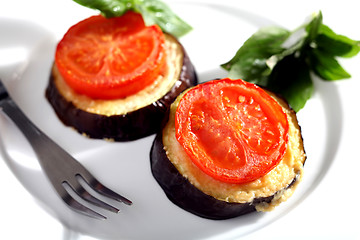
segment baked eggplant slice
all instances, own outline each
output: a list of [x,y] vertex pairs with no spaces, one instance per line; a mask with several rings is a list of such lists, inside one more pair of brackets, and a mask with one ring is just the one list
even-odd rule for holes
[[65,82],[56,65],[54,63],[51,73],[48,86],[46,90],[46,97],[55,111],[60,120],[66,125],[74,128],[80,133],[92,138],[101,139],[108,139],[116,141],[126,141],[138,139],[153,134],[159,130],[166,112],[170,105],[180,93],[189,87],[197,84],[197,78],[195,70],[185,50],[178,40],[169,34],[165,34],[165,39],[166,63],[158,77],[154,82],[137,93],[124,98],[116,99],[95,99],[76,92]]
[[[306,156],[303,144],[300,127],[295,113],[283,99],[269,91],[262,91],[277,103],[285,115],[288,124],[288,128],[284,153],[280,155],[280,160],[267,172],[255,179],[245,180],[239,183],[234,180],[210,175],[195,163],[182,144],[178,134],[178,121],[181,102],[186,94],[201,85],[191,88],[179,96],[171,106],[164,128],[158,133],[153,143],[150,154],[152,174],[166,195],[172,202],[185,210],[201,217],[218,220],[231,218],[256,211],[271,211],[276,206],[290,197],[301,180]],[[218,146],[228,152],[220,137],[210,151],[211,156]],[[189,126],[185,124],[187,129],[191,128],[198,130],[196,125],[197,117],[193,115],[187,115],[192,122]],[[212,90],[209,92],[205,91],[206,103],[212,98],[222,94]],[[225,80],[215,80],[208,83],[221,82]],[[245,100],[240,96],[235,97],[240,101]],[[226,101],[228,96],[235,96],[231,94],[223,96]],[[190,108],[192,112],[196,112],[196,108]],[[207,124],[203,120],[201,128]],[[254,125],[262,125],[257,120]],[[234,80],[226,79],[227,83]],[[248,112],[245,117],[250,119]],[[210,118],[216,118],[215,113]],[[197,158],[203,158],[200,153]],[[220,136],[224,139],[229,136]],[[225,87],[222,92],[227,92]],[[207,105],[202,109],[208,109]],[[198,135],[197,140],[202,136]],[[261,147],[267,146],[263,144]]]

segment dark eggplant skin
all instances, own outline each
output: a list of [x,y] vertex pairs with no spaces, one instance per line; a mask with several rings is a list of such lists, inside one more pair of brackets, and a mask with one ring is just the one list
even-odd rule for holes
[[73,103],[66,100],[58,90],[54,82],[54,75],[50,74],[49,83],[45,93],[46,97],[56,113],[59,119],[66,125],[72,127],[82,134],[95,139],[110,139],[114,141],[129,141],[139,139],[148,136],[157,132],[161,129],[161,123],[170,105],[181,92],[190,87],[196,85],[198,81],[195,69],[182,45],[179,43],[181,47],[184,55],[179,78],[168,92],[161,98],[155,102],[139,109],[125,114],[108,116],[91,113],[77,108]]
[[[151,148],[150,155],[151,170],[154,177],[166,195],[169,200],[179,207],[200,217],[215,220],[223,220],[236,217],[253,212],[256,212],[255,204],[264,203],[270,203],[277,193],[269,197],[255,198],[252,202],[244,203],[232,203],[219,200],[202,192],[194,186],[183,176],[179,173],[175,166],[171,163],[166,154],[162,140],[161,131],[155,138]],[[289,188],[296,182],[298,175],[293,180],[286,188]]]
[[209,219],[218,220],[228,219],[256,211],[255,207],[256,203],[263,202],[270,203],[274,196],[256,199],[252,202],[248,203],[231,203],[219,200],[202,192],[190,183],[186,178],[181,175],[173,164],[169,160],[164,149],[161,132],[156,136],[151,149],[150,156],[152,174],[170,201],[181,208],[198,216]]

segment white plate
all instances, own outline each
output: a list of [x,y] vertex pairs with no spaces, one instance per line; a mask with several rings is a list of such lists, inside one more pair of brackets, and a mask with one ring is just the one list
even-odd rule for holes
[[[343,134],[344,118],[342,114],[344,107],[338,84],[330,84],[315,80],[316,94],[298,114],[299,122],[302,127],[305,146],[308,157],[305,167],[305,177],[293,197],[270,213],[256,213],[229,220],[221,221],[206,220],[193,215],[179,208],[171,203],[151,175],[149,161],[149,152],[154,136],[127,143],[112,143],[84,138],[73,130],[62,125],[44,97],[44,90],[47,83],[56,43],[69,26],[95,12],[77,5],[71,1],[67,3],[55,1],[53,7],[46,1],[37,1],[48,9],[57,9],[57,11],[42,12],[35,9],[33,15],[23,10],[4,12],[0,12],[0,37],[0,76],[4,81],[14,99],[34,123],[79,160],[101,181],[107,186],[131,199],[135,203],[131,207],[121,204],[115,203],[122,211],[117,215],[98,210],[108,216],[108,220],[100,221],[88,218],[71,211],[55,194],[40,168],[32,149],[17,129],[6,116],[0,113],[0,125],[2,156],[12,172],[48,213],[72,230],[97,238],[116,239],[230,239],[256,232],[298,207],[317,187],[332,165],[339,149]],[[225,1],[220,4],[215,1],[170,1],[171,7],[194,27],[193,31],[181,40],[198,72],[201,81],[226,76],[226,72],[220,69],[219,65],[230,59],[245,40],[261,26],[277,24],[293,29],[304,21],[305,17],[318,9],[300,8],[298,13],[279,15],[266,13],[268,4],[257,1],[243,5],[238,1]],[[23,1],[23,9],[32,6],[27,1]],[[258,10],[260,2],[266,6]],[[66,9],[66,19],[62,11]],[[201,12],[201,18],[196,17]]]

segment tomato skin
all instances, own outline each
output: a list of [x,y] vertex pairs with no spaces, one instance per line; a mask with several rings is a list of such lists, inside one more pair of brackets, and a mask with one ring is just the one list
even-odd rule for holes
[[88,96],[95,99],[108,99],[123,98],[139,91],[152,83],[160,73],[165,64],[165,38],[160,28],[157,25],[146,27],[140,14],[128,10],[123,16],[107,19],[100,15],[90,17],[72,26],[64,36],[57,46],[55,57],[55,62],[60,73],[68,85],[77,92]]
[[217,180],[229,183],[243,184],[257,179],[269,172],[280,162],[284,155],[287,147],[289,126],[286,115],[279,104],[261,88],[253,84],[240,80],[222,79],[208,82],[197,86],[186,92],[180,101],[175,116],[176,137],[194,164],[207,174]]

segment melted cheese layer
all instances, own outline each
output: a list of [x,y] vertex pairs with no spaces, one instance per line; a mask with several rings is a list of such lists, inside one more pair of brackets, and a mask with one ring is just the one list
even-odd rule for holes
[[73,103],[78,108],[87,112],[108,116],[125,114],[139,109],[155,102],[166,94],[172,87],[179,78],[182,67],[184,54],[183,56],[182,46],[172,37],[166,34],[165,35],[165,41],[166,59],[167,63],[158,78],[151,84],[142,90],[135,94],[125,98],[109,100],[93,99],[81,94],[76,93],[63,79],[55,65],[52,70],[56,87],[63,97],[68,101]]
[[[284,101],[269,93],[282,107],[287,116],[289,123],[289,140],[286,152],[284,157],[276,167],[264,176],[252,182],[244,184],[239,184],[225,183],[214,179],[206,174],[193,163],[175,137],[175,114],[177,107],[182,95],[178,97],[176,101],[171,106],[169,120],[163,131],[163,140],[164,148],[169,159],[181,174],[194,186],[206,194],[212,196],[217,199],[228,202],[243,203],[251,202],[255,199],[272,196],[274,195],[274,198],[270,204],[265,203],[261,203],[256,206],[257,211],[267,211],[271,210],[277,205],[285,201],[290,197],[300,181],[303,174],[303,167],[306,157],[304,150],[300,129],[295,114]],[[295,179],[295,183],[288,187]]]

